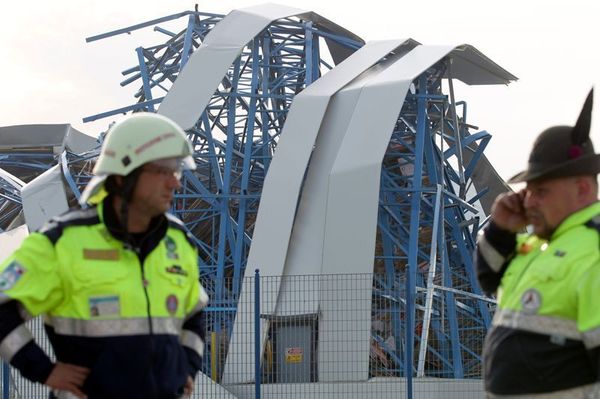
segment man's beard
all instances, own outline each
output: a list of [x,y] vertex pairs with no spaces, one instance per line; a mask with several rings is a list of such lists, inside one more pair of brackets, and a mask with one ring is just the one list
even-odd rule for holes
[[[534,234],[540,238],[545,240],[549,240],[552,236],[557,227],[550,227],[546,220],[544,216],[536,212],[526,214],[530,224],[534,225]],[[532,218],[531,217],[532,213],[535,217],[534,220],[538,221],[538,226],[536,229],[535,224],[531,223]]]

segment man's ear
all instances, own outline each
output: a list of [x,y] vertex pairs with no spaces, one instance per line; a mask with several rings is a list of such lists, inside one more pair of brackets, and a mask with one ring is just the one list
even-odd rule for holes
[[591,196],[596,197],[596,190],[594,184],[591,177],[585,176],[580,176],[576,178],[576,182],[578,198],[582,200],[588,200]]
[[105,188],[108,193],[114,195],[120,195],[121,191],[122,191],[123,181],[123,176],[112,175],[107,178],[107,179],[105,183]]

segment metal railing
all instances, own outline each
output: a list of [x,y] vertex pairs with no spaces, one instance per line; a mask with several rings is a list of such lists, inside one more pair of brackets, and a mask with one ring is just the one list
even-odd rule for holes
[[[376,276],[371,274],[314,275],[296,276],[259,276],[257,270],[254,277],[245,277],[236,312],[211,302],[206,310],[210,326],[223,326],[221,330],[208,331],[203,370],[196,379],[194,398],[280,398],[363,398],[477,398],[484,397],[480,358],[486,327],[474,324],[472,318],[448,320],[448,315],[427,311],[425,302],[448,300],[444,293],[447,288],[436,286],[416,291],[414,307],[416,314],[412,361],[413,379],[404,375],[403,358],[407,345],[404,318],[409,309],[402,293],[381,293],[374,289]],[[20,377],[17,371],[3,368],[2,399],[15,398],[24,399],[48,397],[47,389],[41,384],[34,384]],[[494,307],[491,300],[454,289],[453,304],[468,313],[477,301],[484,301],[486,306]],[[48,353],[53,354],[39,317],[28,323],[37,341]],[[448,374],[449,365],[441,360],[450,359],[470,371],[461,378]],[[422,334],[423,325],[429,325],[429,334]]]

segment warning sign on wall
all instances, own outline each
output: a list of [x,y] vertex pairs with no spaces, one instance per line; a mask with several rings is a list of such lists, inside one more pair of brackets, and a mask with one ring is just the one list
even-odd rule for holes
[[291,348],[286,348],[286,350],[285,359],[286,363],[301,363],[303,360],[303,349],[298,347],[293,347]]

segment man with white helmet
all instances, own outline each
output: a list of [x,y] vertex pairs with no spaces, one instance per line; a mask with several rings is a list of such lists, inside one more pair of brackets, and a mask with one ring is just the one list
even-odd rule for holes
[[[166,213],[170,206],[183,169],[194,169],[193,150],[183,131],[174,122],[157,114],[137,113],[119,122],[109,130],[94,170],[94,176],[82,194],[81,203],[90,205],[87,209],[70,211],[49,221],[44,227],[28,236],[20,247],[0,267],[0,355],[28,379],[45,384],[52,389],[51,397],[126,398],[178,398],[191,395],[193,379],[200,368],[204,342],[203,308],[209,299],[200,283],[195,246],[181,221]],[[53,362],[35,342],[23,321],[44,314],[45,327],[58,361]]]

